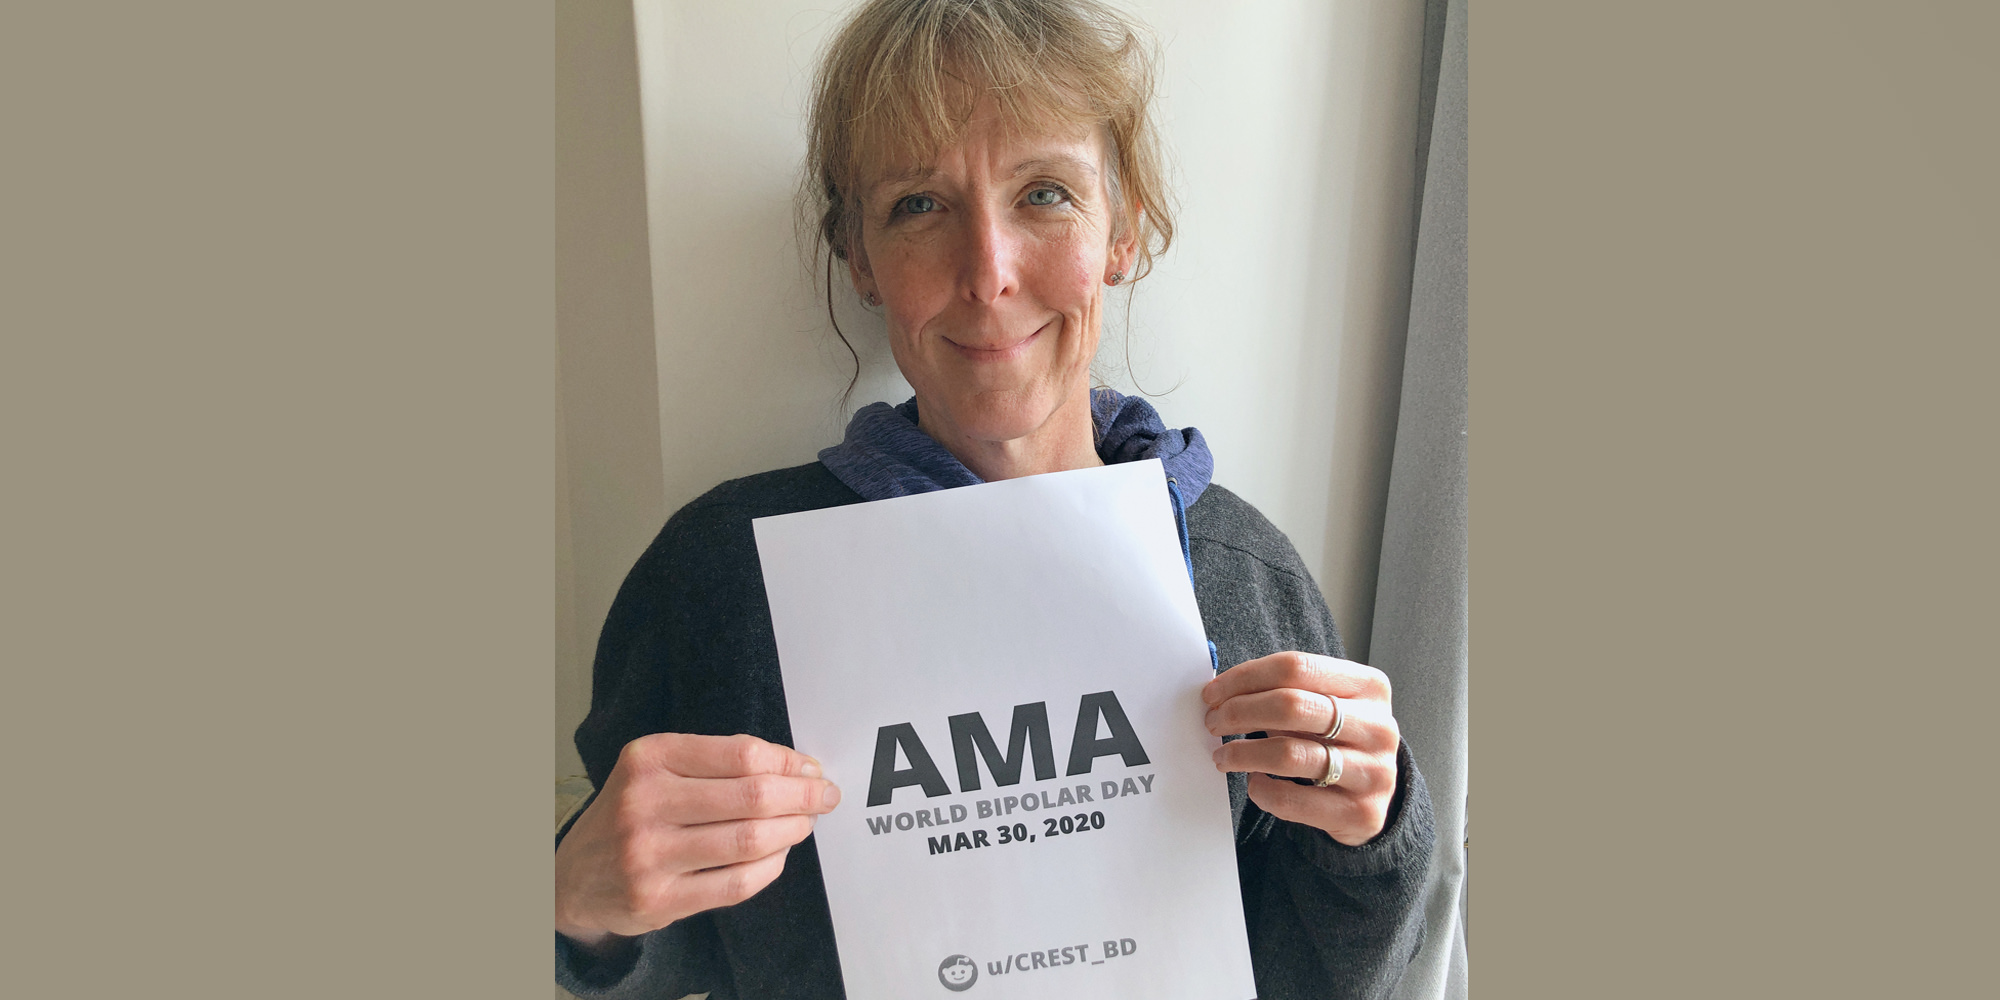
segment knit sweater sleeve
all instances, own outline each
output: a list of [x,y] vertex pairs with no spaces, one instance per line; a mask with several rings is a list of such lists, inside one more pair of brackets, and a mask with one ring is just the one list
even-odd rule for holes
[[[1431,804],[1424,782],[1407,745],[1398,746],[1397,788],[1383,833],[1362,847],[1344,846],[1319,829],[1276,819],[1247,798],[1247,775],[1231,774],[1229,783],[1236,824],[1239,873],[1259,1000],[1299,998],[1387,998],[1423,942],[1422,888],[1434,840]],[[1329,609],[1289,541],[1245,503],[1224,492],[1217,505],[1191,526],[1198,600],[1223,669],[1274,652],[1291,650],[1341,657],[1346,653]]]
[[[684,511],[669,522],[631,570],[615,598],[600,637],[594,664],[591,710],[576,735],[576,744],[593,787],[601,789],[624,744],[650,733],[668,731],[674,668],[694,651],[676,621],[684,612],[691,576],[699,576],[699,567],[687,564],[690,511]],[[557,984],[575,997],[614,1000],[681,997],[711,991],[725,978],[713,962],[719,951],[708,915],[698,914],[641,937],[612,958],[597,960],[556,934],[555,964]],[[569,832],[566,825],[556,842]]]
[[[614,601],[596,648],[590,712],[576,734],[576,745],[593,786],[602,788],[624,745],[659,731],[712,735],[747,734],[789,747],[792,738],[752,525],[755,517],[859,501],[857,497],[815,464],[725,483],[677,512],[631,570]],[[841,996],[839,970],[813,836],[789,852],[783,871],[771,885],[743,903],[699,913],[646,935],[616,959],[598,962],[557,940],[557,983],[578,997],[677,999],[706,992],[711,999],[832,1000]]]

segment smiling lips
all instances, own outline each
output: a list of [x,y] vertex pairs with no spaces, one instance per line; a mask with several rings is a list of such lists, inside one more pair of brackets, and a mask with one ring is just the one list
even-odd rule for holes
[[1021,357],[1039,338],[1048,329],[1046,325],[1025,338],[1004,347],[990,348],[971,347],[946,337],[942,338],[955,349],[960,356],[976,363],[1008,361]]

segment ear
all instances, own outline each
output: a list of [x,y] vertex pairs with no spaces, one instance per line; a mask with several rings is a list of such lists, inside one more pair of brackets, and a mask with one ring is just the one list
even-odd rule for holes
[[1131,280],[1137,256],[1140,227],[1139,223],[1143,216],[1143,208],[1134,205],[1131,215],[1132,221],[1112,243],[1104,279],[1108,284],[1113,273],[1124,274],[1124,280]]
[[879,293],[867,263],[864,251],[859,246],[851,248],[847,261],[852,285],[864,300],[879,301]]

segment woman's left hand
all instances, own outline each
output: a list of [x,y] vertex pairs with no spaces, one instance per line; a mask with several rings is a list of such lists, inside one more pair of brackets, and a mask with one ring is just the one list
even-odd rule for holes
[[[1216,735],[1267,732],[1268,738],[1227,741],[1213,756],[1219,771],[1251,773],[1247,791],[1251,800],[1275,817],[1321,829],[1344,845],[1360,846],[1382,833],[1397,784],[1397,754],[1401,733],[1392,712],[1390,682],[1380,670],[1350,661],[1299,652],[1279,652],[1240,664],[1216,677],[1202,689],[1208,731]],[[1279,780],[1273,775],[1317,781],[1330,773],[1329,763],[1341,771],[1337,783],[1323,788]],[[1345,720],[1331,746],[1319,738],[1333,727],[1336,697]]]

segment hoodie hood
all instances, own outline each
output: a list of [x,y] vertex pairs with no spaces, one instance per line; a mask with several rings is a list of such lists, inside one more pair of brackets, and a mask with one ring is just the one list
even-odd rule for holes
[[[819,452],[819,459],[839,481],[870,501],[978,484],[984,481],[917,426],[917,404],[915,398],[895,407],[879,402],[861,408],[853,415],[841,444]],[[1198,429],[1168,429],[1150,402],[1105,388],[1092,391],[1091,406],[1098,455],[1107,465],[1160,458],[1168,476],[1175,480],[1183,503],[1193,505],[1213,477],[1213,457]]]

